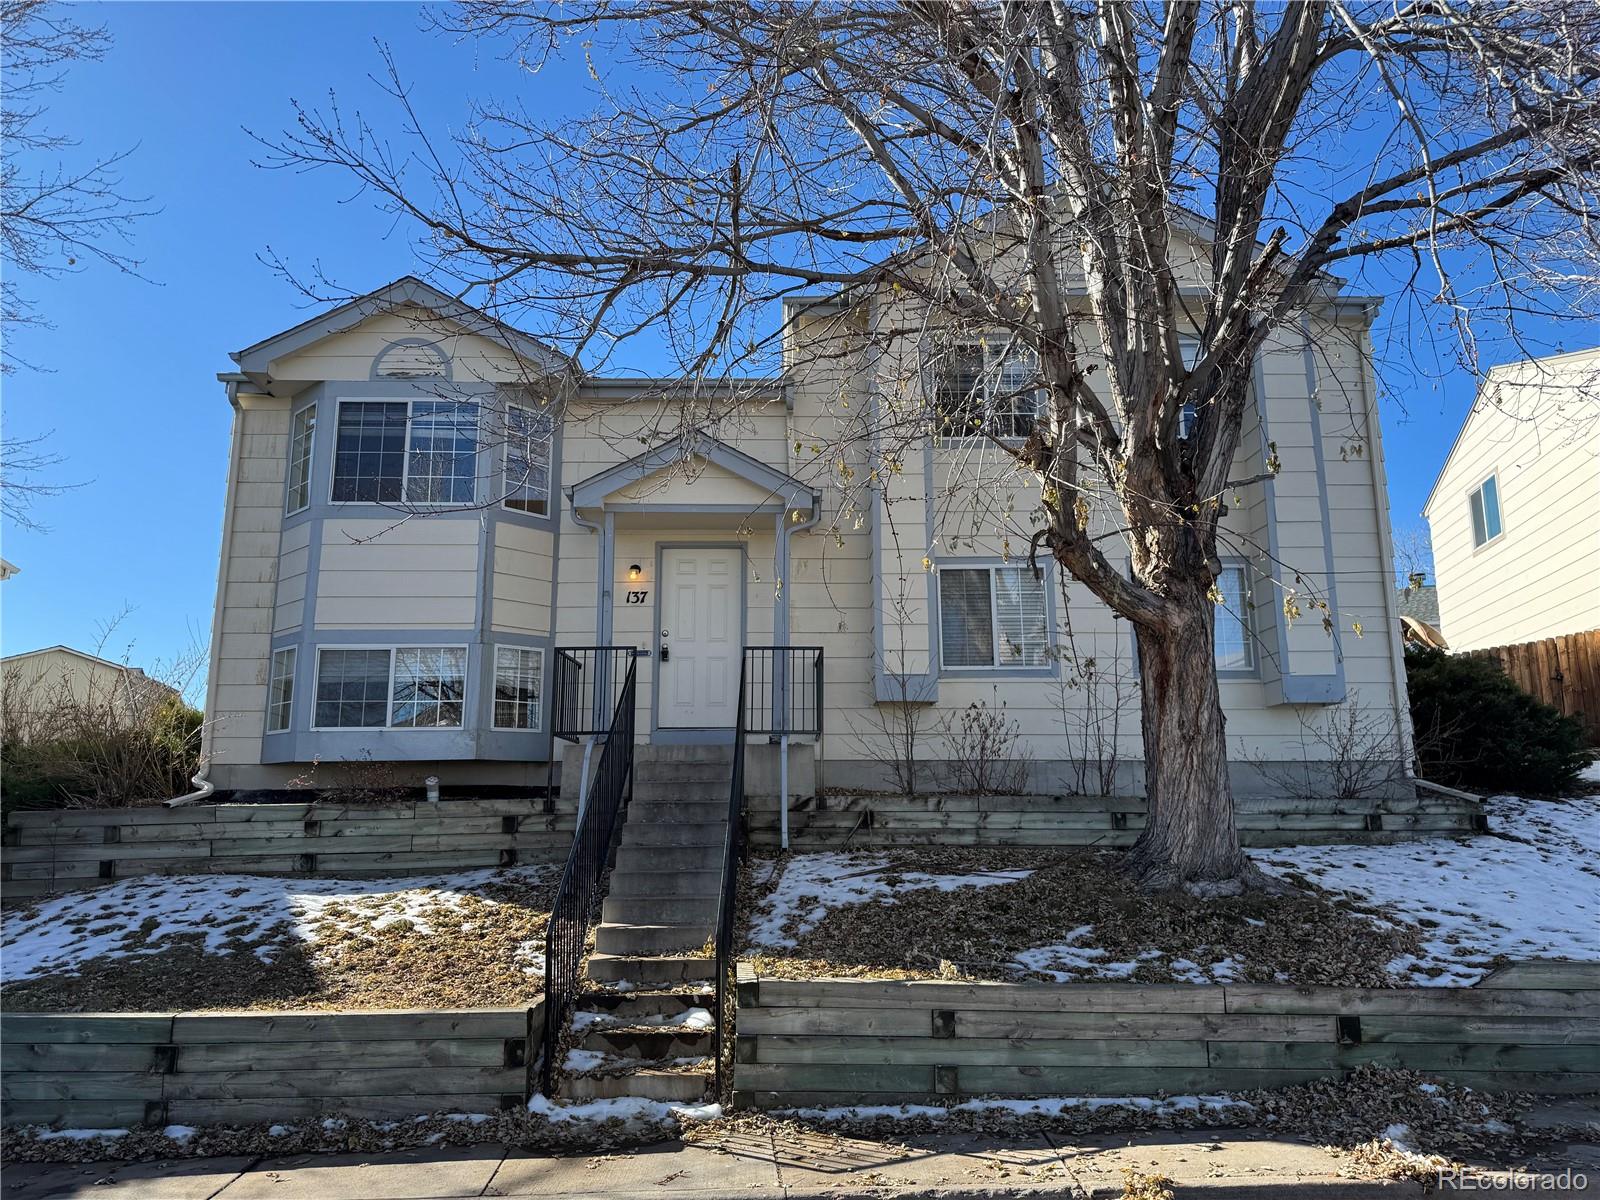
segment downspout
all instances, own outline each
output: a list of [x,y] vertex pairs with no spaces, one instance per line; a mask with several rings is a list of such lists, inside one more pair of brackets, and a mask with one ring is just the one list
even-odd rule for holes
[[[234,413],[231,437],[230,459],[218,579],[211,635],[210,663],[208,668],[206,705],[214,706],[219,677],[223,614],[228,563],[232,550],[235,510],[235,489],[239,481],[243,437],[242,412],[237,398],[239,379],[225,379],[226,395]],[[201,750],[198,770],[191,779],[195,790],[165,801],[163,806],[173,808],[204,801],[214,794],[215,786],[208,778],[214,722],[203,719],[201,730]]]
[[[581,820],[586,802],[590,765],[593,751],[594,737],[591,733],[585,739],[578,783],[577,816]],[[602,525],[583,518],[573,500],[574,491],[570,487],[567,492],[568,509],[574,523],[599,537],[603,535]],[[603,581],[597,580],[597,597],[595,643],[600,644],[602,633],[602,613],[606,591]],[[599,560],[604,556],[597,555],[597,571],[604,570],[604,563]]]
[[[789,812],[788,767],[789,735],[786,731],[780,738],[780,848],[785,850],[789,849]],[[817,736],[813,744],[813,797],[820,795],[822,789],[823,733],[824,723],[819,706]],[[791,545],[793,535],[811,530],[820,522],[822,514],[821,494],[813,492],[811,517],[794,525],[787,533],[786,540]],[[790,610],[786,601],[784,638],[786,646],[791,635],[790,624]],[[786,555],[785,576],[792,575],[792,555]],[[781,581],[788,597],[791,582],[788,577]]]

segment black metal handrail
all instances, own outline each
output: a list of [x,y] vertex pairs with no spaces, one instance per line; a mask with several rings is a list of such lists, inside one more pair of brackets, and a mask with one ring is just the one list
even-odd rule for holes
[[823,673],[823,648],[816,646],[744,646],[742,674],[748,690],[742,695],[741,710],[747,733],[753,735],[822,737],[824,716]]
[[554,1095],[558,1048],[576,1000],[589,930],[595,919],[602,880],[615,847],[627,799],[631,799],[635,725],[636,664],[630,653],[593,783],[589,789],[549,919],[545,942],[545,988],[542,1087],[545,1096]]
[[635,655],[633,646],[555,647],[552,699],[552,733],[555,738],[575,741],[586,735],[602,734],[607,731]]
[[747,655],[741,665],[738,713],[733,745],[731,774],[720,893],[715,941],[715,1001],[713,1039],[716,1092],[719,1101],[726,1098],[730,1081],[724,1053],[732,1023],[736,990],[730,986],[729,973],[734,968],[733,943],[739,869],[744,847],[743,821],[746,724]]

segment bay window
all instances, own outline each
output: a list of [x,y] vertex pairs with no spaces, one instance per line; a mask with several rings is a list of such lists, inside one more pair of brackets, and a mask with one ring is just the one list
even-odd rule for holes
[[505,408],[504,505],[508,508],[532,514],[548,514],[551,464],[554,429],[553,413],[510,404]]
[[506,646],[498,646],[496,650],[493,725],[496,729],[519,730],[538,730],[541,726],[543,654],[541,649]]
[[314,728],[460,728],[463,723],[467,650],[463,647],[324,647],[318,651]]
[[287,647],[275,651],[272,655],[270,664],[266,729],[269,733],[287,731],[290,727],[292,709],[295,667],[297,652],[295,647]]
[[412,401],[343,401],[339,403],[331,500],[338,502],[446,504],[471,504],[476,496],[479,409],[476,403],[435,400]]

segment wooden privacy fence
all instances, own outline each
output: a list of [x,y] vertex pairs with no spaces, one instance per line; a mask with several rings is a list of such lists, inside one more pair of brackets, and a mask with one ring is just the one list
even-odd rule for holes
[[1369,989],[1267,985],[1018,984],[840,979],[788,980],[760,976],[750,964],[740,964],[734,1101],[762,1108],[842,1104],[934,1103],[977,1096],[1138,1095],[1272,1088],[1341,1076],[1364,1064],[1408,1068],[1484,1090],[1585,1094],[1600,1090],[1600,964],[1553,962],[1512,965],[1476,987]]
[[558,803],[556,812],[545,812],[542,799],[513,797],[360,805],[327,802],[196,805],[171,809],[163,807],[80,810],[20,811],[6,817],[0,894],[9,899],[92,886],[135,875],[221,873],[350,877],[371,877],[564,861],[576,821],[572,805]]
[[435,1111],[488,1112],[524,1104],[529,1094],[530,1046],[537,1050],[543,1030],[542,1001],[526,1008],[391,1011],[108,1014],[3,1013],[0,1018],[1,1093],[6,1125],[58,1123],[83,1128],[282,1122],[328,1113],[360,1118],[404,1118]]
[[1531,696],[1578,720],[1584,727],[1591,741],[1600,745],[1600,628],[1583,633],[1565,635],[1532,642],[1468,651],[1466,657],[1497,660],[1510,679]]

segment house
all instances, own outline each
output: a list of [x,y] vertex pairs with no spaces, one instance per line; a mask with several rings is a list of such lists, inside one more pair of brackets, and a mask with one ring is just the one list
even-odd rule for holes
[[1413,582],[1397,590],[1397,601],[1403,641],[1407,644],[1443,649],[1447,649],[1448,645],[1442,633],[1437,586]]
[[[1029,569],[1025,544],[990,524],[982,505],[1024,501],[1028,481],[957,429],[993,353],[974,343],[933,373],[914,338],[866,353],[862,324],[883,316],[872,305],[796,296],[781,313],[785,368],[777,377],[698,384],[589,374],[534,338],[409,276],[243,349],[221,378],[234,418],[209,687],[206,757],[219,790],[280,789],[312,764],[373,759],[452,786],[541,785],[556,731],[584,740],[590,710],[606,713],[629,662],[637,673],[636,741],[664,750],[730,743],[742,662],[748,660],[750,729],[823,730],[790,748],[797,786],[888,787],[895,730],[914,722],[926,771],[962,753],[957,718],[975,702],[1005,713],[1036,791],[1104,790],[1087,766],[1107,768],[1117,790],[1140,788],[1137,686],[1132,631],[1048,561]],[[1382,459],[1367,341],[1374,302],[1331,296],[1303,327],[1278,332],[1259,356],[1240,464],[1220,593],[1216,654],[1240,791],[1282,790],[1274,769],[1306,758],[1308,728],[1348,701],[1392,718],[1393,738],[1373,753],[1403,765],[1406,712]],[[863,413],[934,390],[944,425],[924,423],[884,473],[870,470],[866,445],[842,435]],[[751,788],[775,789],[775,753],[764,736],[751,748]]]
[[1444,463],[1422,511],[1430,526],[1441,619],[1456,652],[1523,643],[1600,628],[1600,433],[1600,348],[1502,365],[1490,370]]
[[0,658],[0,689],[8,735],[27,739],[60,731],[64,709],[75,713],[76,724],[130,724],[143,719],[163,704],[181,699],[177,689],[149,677],[143,670],[60,645]]
[[20,573],[20,568],[11,563],[7,560],[0,558],[0,581],[5,581]]

